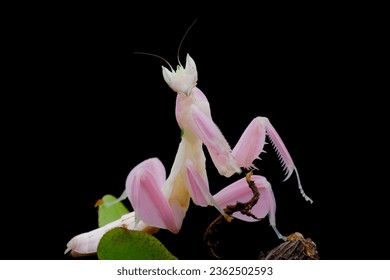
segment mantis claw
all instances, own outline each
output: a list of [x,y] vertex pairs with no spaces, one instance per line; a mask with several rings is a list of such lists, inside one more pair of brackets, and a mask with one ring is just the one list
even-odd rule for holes
[[283,236],[276,227],[276,225],[272,225],[271,223],[271,226],[278,237],[278,238],[284,240],[282,241],[287,241],[287,237]]

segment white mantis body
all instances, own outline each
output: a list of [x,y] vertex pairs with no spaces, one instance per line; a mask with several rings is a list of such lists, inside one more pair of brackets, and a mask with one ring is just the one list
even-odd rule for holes
[[[229,204],[234,204],[238,201],[246,201],[251,198],[252,193],[244,177],[223,189],[213,196],[209,190],[205,164],[205,157],[202,147],[203,143],[207,148],[211,158],[220,174],[229,177],[235,173],[240,173],[242,168],[249,169],[254,168],[253,161],[258,158],[264,147],[266,135],[268,135],[286,171],[286,181],[295,170],[298,180],[298,186],[304,198],[308,201],[313,202],[303,191],[297,170],[286,148],[278,134],[267,118],[261,117],[254,118],[242,135],[235,147],[232,149],[217,126],[212,120],[208,101],[204,94],[196,87],[197,79],[197,72],[194,60],[187,54],[185,67],[179,65],[176,71],[163,67],[163,76],[168,85],[177,93],[176,106],[176,119],[183,133],[182,138],[170,174],[166,180],[164,165],[156,158],[147,159],[135,167],[128,176],[126,182],[126,189],[120,200],[128,197],[135,211],[126,215],[119,220],[95,230],[75,236],[68,244],[66,252],[70,251],[74,254],[88,254],[96,252],[98,243],[103,234],[112,228],[120,226],[125,228],[152,232],[162,227],[176,234],[180,229],[191,199],[194,203],[201,206],[213,205],[227,218],[222,209]],[[263,176],[253,175],[252,179],[255,183],[260,193],[260,199],[252,209],[252,213],[259,218],[263,218],[268,215],[270,224],[279,238],[286,239],[276,228],[275,217],[276,205],[271,186]],[[235,212],[234,217],[247,221],[258,221],[250,217]]]

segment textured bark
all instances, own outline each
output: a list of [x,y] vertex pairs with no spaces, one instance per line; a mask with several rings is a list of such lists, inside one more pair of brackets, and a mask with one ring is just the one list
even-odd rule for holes
[[281,244],[277,247],[271,250],[265,255],[262,251],[259,256],[259,259],[266,260],[319,260],[319,255],[317,250],[316,245],[309,237],[305,239],[301,233],[297,232],[287,237],[287,241]]

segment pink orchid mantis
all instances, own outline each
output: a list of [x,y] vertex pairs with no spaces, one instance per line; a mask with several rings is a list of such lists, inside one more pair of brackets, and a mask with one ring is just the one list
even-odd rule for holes
[[[252,193],[244,177],[214,195],[210,194],[205,166],[205,157],[202,146],[206,146],[213,162],[220,174],[229,177],[235,173],[241,173],[241,168],[250,169],[255,168],[253,161],[258,158],[263,149],[267,135],[278,154],[286,173],[286,180],[295,172],[297,176],[299,190],[307,201],[313,202],[303,191],[297,170],[282,140],[267,118],[257,117],[251,122],[242,135],[235,147],[231,149],[228,143],[219,129],[212,119],[208,101],[204,94],[196,87],[197,79],[197,72],[194,60],[187,54],[185,68],[180,63],[176,71],[162,67],[164,80],[177,93],[176,106],[176,119],[183,133],[171,171],[167,179],[163,164],[156,158],[148,159],[137,165],[129,174],[126,181],[126,190],[118,200],[128,197],[135,211],[126,215],[120,219],[96,230],[78,235],[69,241],[66,252],[71,251],[74,255],[96,253],[98,243],[103,234],[113,228],[118,226],[150,232],[154,232],[161,228],[177,233],[180,229],[191,199],[196,205],[205,206],[211,205],[217,208],[220,213],[229,219],[222,209],[229,204],[234,204],[238,201],[246,201],[251,198]],[[275,219],[276,204],[270,183],[262,176],[252,174],[252,178],[260,192],[260,199],[252,209],[252,213],[259,218],[263,218],[268,215],[270,224],[279,238],[286,239],[277,229]],[[236,212],[233,217],[246,221],[258,221],[250,217]]]

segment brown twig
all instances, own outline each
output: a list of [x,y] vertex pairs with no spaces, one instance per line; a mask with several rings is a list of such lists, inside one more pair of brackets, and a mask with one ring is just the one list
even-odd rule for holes
[[[252,171],[251,171],[246,174],[246,180],[250,189],[252,190],[253,196],[249,201],[243,203],[238,201],[235,205],[227,205],[224,210],[225,214],[230,217],[236,212],[240,212],[241,214],[246,215],[258,220],[262,220],[256,217],[251,211],[252,207],[259,201],[260,194],[255,184],[251,179]],[[218,246],[218,240],[213,242],[212,237],[217,230],[218,226],[227,221],[230,222],[232,218],[228,219],[220,214],[208,227],[204,235],[204,240],[210,249],[211,253],[214,258],[218,259],[221,258],[217,255],[215,250]]]

